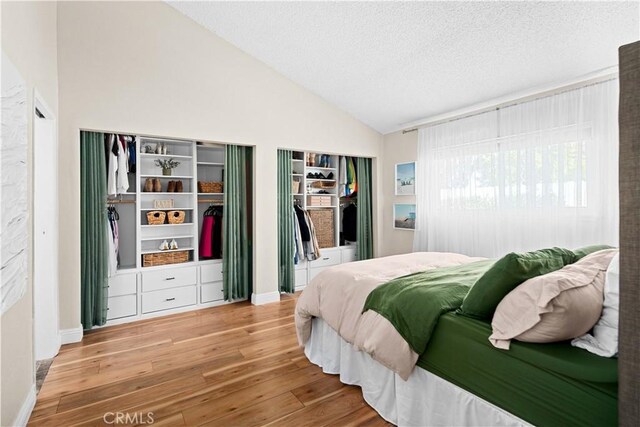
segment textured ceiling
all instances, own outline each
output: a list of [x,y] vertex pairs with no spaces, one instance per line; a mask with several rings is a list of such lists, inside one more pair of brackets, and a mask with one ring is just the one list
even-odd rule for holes
[[228,41],[382,133],[398,130],[403,124],[537,86],[568,79],[617,64],[617,47],[640,38],[638,1],[630,2],[197,2],[168,2],[175,8]]

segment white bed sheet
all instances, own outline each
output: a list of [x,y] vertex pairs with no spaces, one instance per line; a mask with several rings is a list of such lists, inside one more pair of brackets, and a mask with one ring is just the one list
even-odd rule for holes
[[341,383],[360,386],[365,400],[371,406],[387,421],[400,426],[524,426],[529,424],[524,421],[463,389],[419,367],[415,368],[407,381],[403,381],[398,375],[374,360],[366,353],[357,351],[320,318],[313,318],[311,337],[305,346],[305,354],[311,362],[321,367],[326,374],[339,374]]

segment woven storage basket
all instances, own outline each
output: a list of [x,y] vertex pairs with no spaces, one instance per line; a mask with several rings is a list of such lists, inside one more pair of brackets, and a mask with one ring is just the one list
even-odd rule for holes
[[294,180],[292,180],[292,193],[295,194],[299,194],[300,192],[300,181]]
[[188,262],[189,260],[189,250],[183,251],[169,251],[160,253],[144,254],[143,257],[143,267],[147,267],[181,263]]
[[320,248],[327,248],[335,246],[335,234],[334,209],[310,209],[308,212],[315,228],[318,244]]
[[223,193],[223,187],[224,187],[222,182],[212,182],[198,181],[198,191],[201,193]]
[[162,211],[151,211],[147,213],[147,220],[149,225],[157,225],[164,224],[166,216],[166,213]]
[[312,188],[320,188],[324,189],[329,188],[334,188],[336,185],[335,179],[331,181],[315,181],[311,183]]
[[170,211],[167,213],[167,217],[169,224],[180,224],[184,223],[185,217],[185,211],[181,211],[175,210],[177,211]]

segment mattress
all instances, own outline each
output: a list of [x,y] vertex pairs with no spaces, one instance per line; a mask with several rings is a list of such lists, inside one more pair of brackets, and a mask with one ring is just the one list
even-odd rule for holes
[[416,365],[533,424],[546,426],[591,425],[604,426],[617,425],[617,359],[599,357],[584,350],[572,347],[568,342],[548,344],[531,344],[512,341],[510,351],[495,349],[488,340],[491,330],[490,324],[451,313],[441,316],[425,352],[420,357]]

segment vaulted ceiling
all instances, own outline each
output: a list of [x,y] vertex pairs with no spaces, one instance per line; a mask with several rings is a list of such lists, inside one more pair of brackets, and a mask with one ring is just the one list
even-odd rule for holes
[[399,129],[406,123],[538,86],[569,79],[617,64],[617,47],[640,38],[638,2],[561,2],[169,2],[173,7],[249,54],[267,64],[288,78],[322,97],[383,134]]

